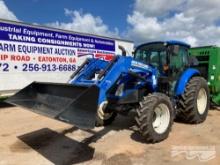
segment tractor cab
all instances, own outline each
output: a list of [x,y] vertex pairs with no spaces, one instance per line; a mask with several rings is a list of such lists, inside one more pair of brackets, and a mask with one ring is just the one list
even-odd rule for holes
[[134,59],[138,61],[140,61],[146,64],[149,64],[155,67],[159,70],[161,75],[164,75],[177,74],[182,71],[186,67],[187,67],[189,63],[188,58],[188,50],[190,46],[182,42],[174,41],[168,41],[166,42],[155,42],[144,44],[141,45],[136,48],[134,55]]
[[190,47],[189,45],[182,42],[176,41],[168,41],[164,42],[150,42],[152,43],[143,44],[137,47],[134,53],[134,59],[141,62],[152,66],[158,69],[159,73],[158,78],[159,90],[166,93],[170,95],[170,94],[174,92],[174,89],[177,81],[183,72],[188,66],[189,68],[189,63],[188,50]]

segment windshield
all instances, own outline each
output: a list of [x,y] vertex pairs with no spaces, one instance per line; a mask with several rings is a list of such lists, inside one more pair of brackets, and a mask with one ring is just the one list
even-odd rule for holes
[[160,67],[160,66],[165,64],[167,63],[166,50],[166,46],[162,43],[153,43],[155,44],[144,45],[140,47],[135,51],[134,58],[136,60],[142,62],[146,64],[150,64],[156,67]]

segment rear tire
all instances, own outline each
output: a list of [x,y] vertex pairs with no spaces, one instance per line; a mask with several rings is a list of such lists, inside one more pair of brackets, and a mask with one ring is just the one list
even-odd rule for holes
[[201,77],[193,77],[188,83],[185,89],[185,91],[183,95],[181,96],[179,101],[177,105],[178,105],[178,108],[177,119],[186,123],[196,124],[205,121],[207,116],[210,104],[209,93],[209,89],[207,83],[205,79]]
[[149,95],[143,99],[140,103],[140,105],[137,109],[137,115],[135,118],[138,128],[138,132],[143,136],[146,141],[146,142],[153,143],[159,142],[167,138],[171,129],[173,122],[174,110],[171,102],[168,96],[165,95],[161,93],[155,93]]

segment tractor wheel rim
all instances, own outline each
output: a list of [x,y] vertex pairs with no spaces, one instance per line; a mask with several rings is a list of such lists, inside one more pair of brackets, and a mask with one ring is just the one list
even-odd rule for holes
[[170,122],[170,114],[169,107],[165,104],[162,103],[158,105],[154,110],[154,117],[155,119],[153,121],[152,126],[153,124],[153,129],[159,134],[161,134],[165,132],[169,126]]
[[197,99],[197,108],[200,115],[204,114],[204,113],[206,109],[208,100],[206,99],[208,99],[207,96],[206,90],[203,88],[202,87],[199,91]]

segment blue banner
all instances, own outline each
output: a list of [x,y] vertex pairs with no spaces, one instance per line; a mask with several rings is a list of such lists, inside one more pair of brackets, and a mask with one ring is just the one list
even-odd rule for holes
[[62,32],[54,30],[49,30],[22,25],[18,25],[0,22],[0,40],[16,42],[28,43],[39,44],[47,45],[62,46],[76,48],[94,49],[108,51],[115,51],[115,41],[110,39],[106,39],[98,37],[82,35],[80,34],[76,34],[69,32]]

